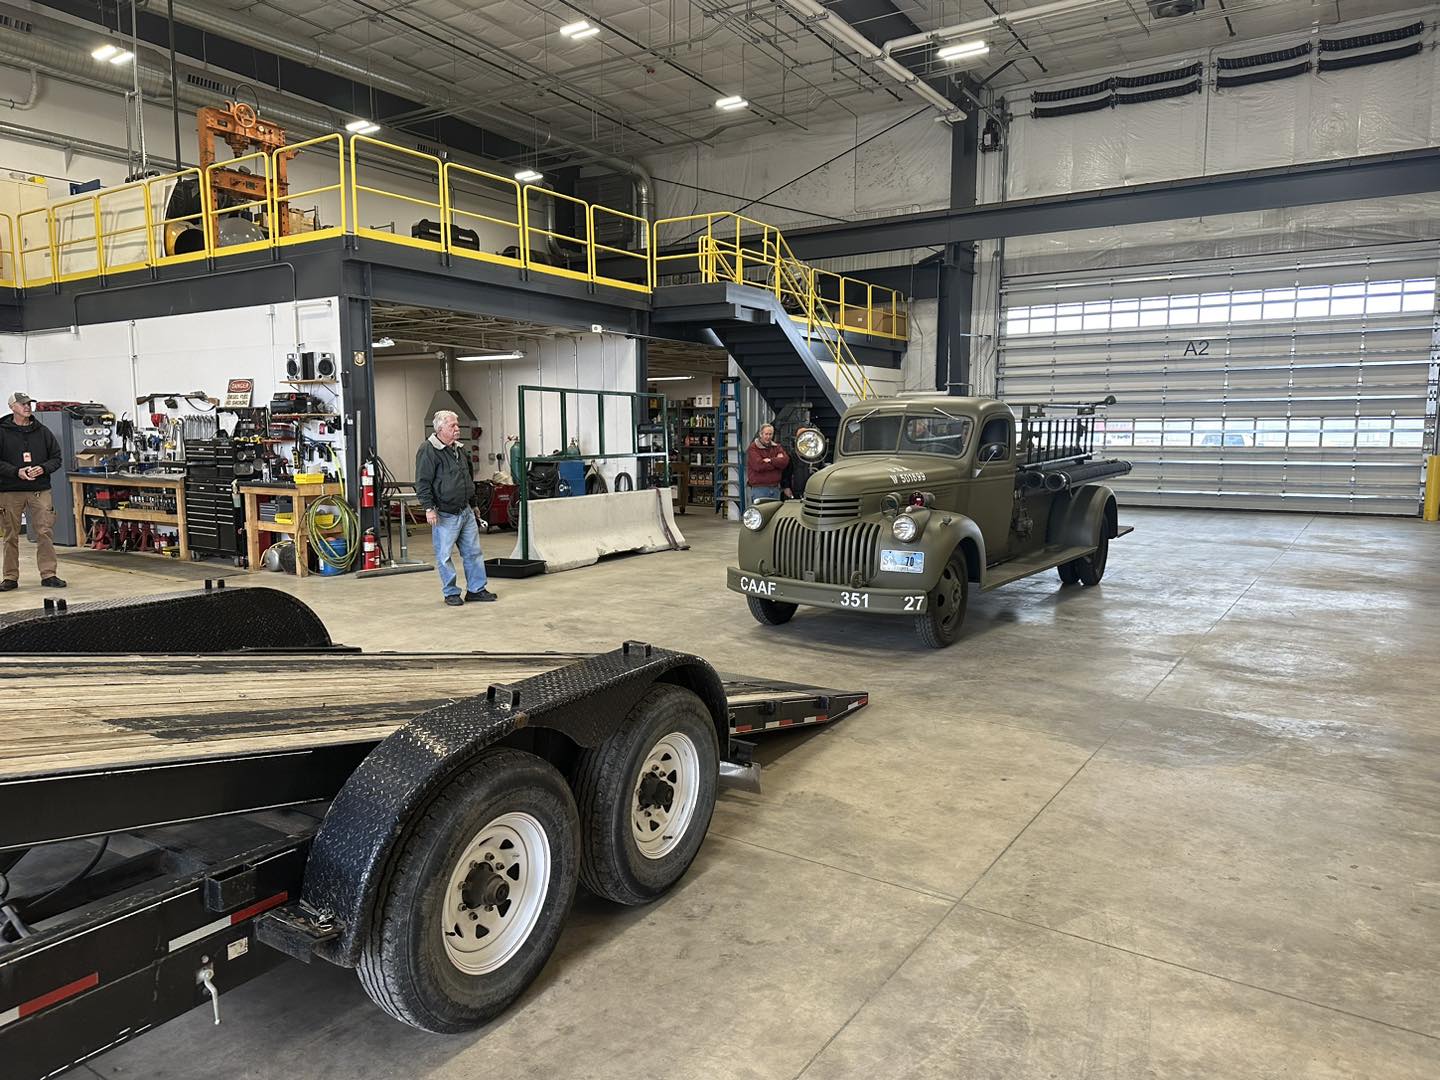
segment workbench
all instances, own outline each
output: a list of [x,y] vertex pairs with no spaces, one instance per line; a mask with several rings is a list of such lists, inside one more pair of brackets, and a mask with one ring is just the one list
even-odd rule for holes
[[[177,529],[180,559],[188,562],[190,555],[184,507],[185,476],[180,474],[72,474],[68,477],[72,490],[77,546],[83,547],[87,533],[86,518],[105,518],[173,526]],[[145,509],[124,509],[104,510],[86,505],[85,487],[128,488],[154,488],[174,491],[177,511],[173,514]]]
[[[310,504],[323,497],[344,496],[344,485],[335,483],[295,485],[262,483],[240,485],[240,492],[243,497],[245,527],[249,570],[253,573],[261,569],[260,533],[283,534],[293,537],[296,555],[296,573],[298,577],[308,576],[308,537],[304,529],[304,518]],[[259,514],[259,500],[268,497],[285,497],[293,500],[293,524],[284,525],[271,521],[261,521]]]

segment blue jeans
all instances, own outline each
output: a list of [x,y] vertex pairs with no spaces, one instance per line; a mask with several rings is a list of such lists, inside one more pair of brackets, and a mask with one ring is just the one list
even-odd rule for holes
[[773,499],[778,500],[781,496],[779,486],[774,486],[752,485],[749,489],[750,503],[752,504],[761,499]]
[[467,591],[478,592],[486,587],[487,580],[478,527],[474,512],[468,508],[454,515],[437,511],[437,520],[431,532],[437,568],[442,584],[442,592],[446,597],[460,595],[456,572],[452,562],[451,551],[457,543],[464,566]]

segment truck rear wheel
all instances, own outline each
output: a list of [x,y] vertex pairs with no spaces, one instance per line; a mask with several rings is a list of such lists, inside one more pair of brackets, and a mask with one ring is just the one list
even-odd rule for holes
[[943,571],[940,579],[926,597],[926,610],[915,616],[915,629],[922,642],[932,648],[941,648],[952,644],[958,636],[968,601],[968,571],[963,553],[958,550],[952,554]]
[[798,604],[780,601],[774,601],[747,594],[747,603],[752,616],[759,622],[765,625],[781,625],[790,621],[798,608]]
[[361,983],[373,1001],[394,1017],[426,1031],[449,1034],[473,1029],[501,1012],[529,985],[550,957],[573,899],[577,881],[578,821],[573,795],[561,774],[545,760],[523,751],[504,749],[489,752],[448,784],[404,836],[381,884],[372,926],[357,965]]
[[1073,564],[1079,581],[1086,586],[1098,585],[1103,577],[1108,559],[1109,536],[1102,532],[1096,550],[1089,555],[1076,560]]
[[694,692],[669,684],[656,684],[641,698],[621,727],[601,745],[582,754],[574,780],[581,825],[580,881],[594,894],[622,904],[637,905],[656,899],[684,875],[702,845],[715,804],[719,770],[718,736],[710,712]]

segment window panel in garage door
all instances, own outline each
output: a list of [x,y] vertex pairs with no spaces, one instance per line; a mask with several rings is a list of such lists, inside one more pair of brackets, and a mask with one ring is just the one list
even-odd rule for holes
[[1182,273],[1158,274],[1153,271],[1006,279],[998,377],[1000,397],[1013,402],[1118,399],[1104,423],[1104,447],[1134,462],[1134,473],[1113,482],[1133,504],[1414,514],[1421,495],[1423,456],[1435,441],[1437,339],[1435,258],[1400,256],[1306,266],[1291,266],[1191,267]]

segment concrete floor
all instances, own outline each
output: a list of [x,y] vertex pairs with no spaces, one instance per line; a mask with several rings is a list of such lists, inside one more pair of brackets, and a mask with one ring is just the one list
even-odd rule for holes
[[[694,515],[680,520],[694,547],[518,583],[496,582],[499,604],[445,609],[431,574],[369,580],[262,577],[312,602],[340,640],[367,648],[608,648],[630,637],[699,652],[724,669],[870,690],[873,705],[833,728],[767,739],[763,795],[724,793],[707,843],[682,885],[649,909],[620,910],[582,896],[551,964],[515,1008],[487,1030],[460,1039],[423,1035],[374,1009],[350,971],[291,963],[224,998],[222,1028],[202,1008],[94,1061],[76,1075],[116,1078],[579,1078],[1077,1078],[1434,1078],[1440,1074],[1440,724],[1433,677],[1440,652],[1440,528],[1409,520],[1131,510],[1137,532],[1115,544],[1102,587],[1061,589],[1052,573],[973,598],[962,642],[942,654],[921,648],[902,621],[809,612],[782,629],[759,628],[723,584],[734,528]],[[61,564],[71,602],[170,587],[160,574]],[[30,562],[20,591],[0,596],[0,610],[40,603]],[[493,554],[509,554],[509,535],[487,538]]]

